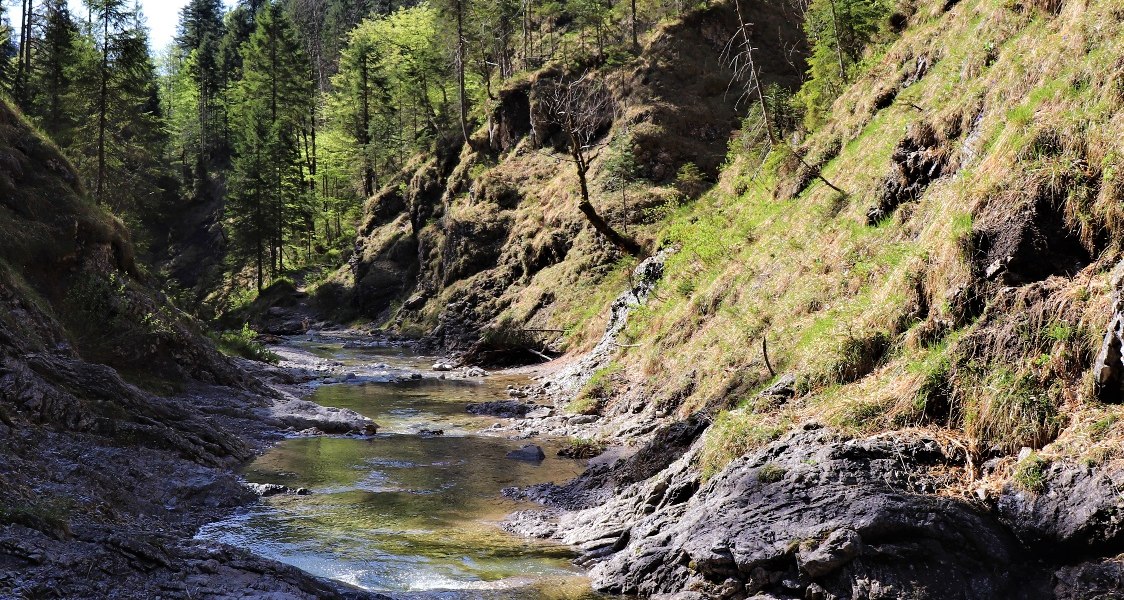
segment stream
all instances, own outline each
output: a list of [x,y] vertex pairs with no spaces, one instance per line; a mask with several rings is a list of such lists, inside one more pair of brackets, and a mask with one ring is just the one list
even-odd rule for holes
[[[558,440],[536,439],[548,457],[539,464],[505,458],[506,453],[530,442],[489,435],[488,429],[502,418],[468,415],[465,404],[506,398],[506,386],[527,384],[525,376],[491,376],[478,380],[438,379],[429,371],[423,380],[324,385],[310,397],[319,404],[353,409],[380,424],[379,434],[369,437],[294,437],[283,440],[243,470],[246,481],[309,488],[311,495],[272,495],[226,519],[203,527],[196,536],[244,548],[315,574],[400,598],[582,600],[596,598],[582,572],[569,563],[574,554],[563,545],[518,537],[502,531],[497,523],[514,511],[536,506],[503,498],[501,488],[567,480],[583,472],[586,461],[557,458]],[[342,344],[304,343],[303,348],[321,358],[351,367],[382,363],[391,369],[426,370],[433,361],[402,348],[347,349]],[[443,435],[420,435],[422,429],[443,430]]]

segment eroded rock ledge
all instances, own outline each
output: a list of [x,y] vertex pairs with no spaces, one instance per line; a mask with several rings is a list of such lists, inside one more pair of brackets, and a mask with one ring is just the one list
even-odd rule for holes
[[[508,527],[530,535],[554,537],[578,547],[598,589],[613,593],[682,600],[710,598],[737,599],[928,598],[1013,599],[1115,597],[1124,587],[1124,569],[1115,555],[1121,543],[1122,503],[1112,489],[1120,489],[1124,473],[1102,472],[1058,463],[1047,474],[1047,489],[1036,495],[1008,485],[994,506],[938,493],[959,478],[964,459],[960,450],[922,432],[900,432],[850,441],[811,424],[735,461],[709,481],[702,481],[696,464],[700,443],[654,477],[618,489],[614,497],[601,496],[597,505],[570,513],[556,508],[540,515],[519,514]],[[536,498],[549,503],[569,497],[541,493]]]

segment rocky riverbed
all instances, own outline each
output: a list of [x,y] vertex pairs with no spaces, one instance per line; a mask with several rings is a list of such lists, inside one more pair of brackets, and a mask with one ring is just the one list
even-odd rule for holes
[[[192,539],[198,528],[260,497],[236,476],[233,469],[281,438],[302,431],[356,436],[374,433],[375,423],[353,411],[321,407],[298,397],[294,384],[304,375],[244,362],[244,385],[233,387],[195,383],[173,396],[160,397],[126,383],[110,369],[44,355],[44,371],[66,384],[60,389],[9,361],[0,388],[16,406],[37,407],[39,422],[69,424],[70,431],[55,425],[39,426],[6,416],[0,420],[0,481],[4,485],[0,514],[0,597],[121,598],[375,598],[380,597],[226,546]],[[81,390],[84,397],[105,398],[102,409],[66,395],[61,389]],[[109,420],[107,410],[122,411]]]

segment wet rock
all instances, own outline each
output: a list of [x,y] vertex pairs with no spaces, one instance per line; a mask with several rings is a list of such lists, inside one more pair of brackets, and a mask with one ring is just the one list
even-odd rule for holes
[[590,424],[594,423],[600,419],[599,415],[576,415],[569,419],[568,423],[572,425],[581,425]]
[[539,462],[547,458],[541,446],[533,445],[526,445],[517,450],[506,453],[507,458],[516,460],[532,462]]
[[418,435],[425,437],[443,436],[445,432],[441,429],[433,429],[423,428],[418,431]]
[[270,484],[249,483],[244,484],[259,497],[268,497],[282,494],[305,495],[311,494],[310,490],[302,487],[292,488],[288,486],[277,484]]
[[505,418],[524,418],[533,407],[525,403],[514,401],[491,401],[489,402],[477,403],[469,404],[466,408],[467,412],[472,414],[494,416]]

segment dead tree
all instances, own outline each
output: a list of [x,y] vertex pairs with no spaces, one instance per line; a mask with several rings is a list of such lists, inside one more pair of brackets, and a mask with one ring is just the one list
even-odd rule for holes
[[588,180],[590,165],[604,145],[600,140],[605,129],[611,122],[615,104],[604,84],[587,74],[569,81],[564,80],[541,89],[539,101],[542,112],[559,129],[564,137],[569,161],[573,163],[579,182],[580,200],[579,209],[595,229],[617,247],[633,256],[642,256],[645,252],[639,243],[615,230],[597,211],[591,202]]
[[775,124],[764,95],[764,90],[760,80],[759,70],[755,62],[755,49],[752,43],[751,29],[752,25],[745,20],[742,9],[741,0],[734,0],[738,21],[738,28],[723,52],[723,58],[728,64],[733,72],[731,87],[736,84],[740,85],[741,95],[738,100],[739,104],[746,101],[755,102],[761,112],[763,125],[765,129],[770,151],[779,146],[791,153],[806,168],[815,174],[816,178],[838,193],[846,195],[844,191],[825,178],[820,169],[809,164],[797,149],[788,144],[781,133],[776,131]]

